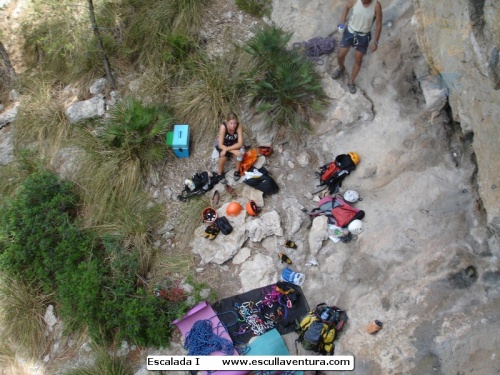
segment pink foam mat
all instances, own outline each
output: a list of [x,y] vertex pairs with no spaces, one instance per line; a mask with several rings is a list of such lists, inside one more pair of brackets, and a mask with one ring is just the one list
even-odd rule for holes
[[[210,320],[213,328],[213,332],[219,336],[232,341],[231,337],[225,328],[223,327],[221,322],[212,308],[205,300],[189,310],[185,316],[172,322],[172,324],[176,325],[184,338],[191,329],[196,321],[203,320]],[[242,375],[249,373],[249,371],[213,371],[212,374]],[[210,354],[212,355],[225,355],[221,352],[217,351]],[[238,356],[238,353],[235,349],[233,355]]]

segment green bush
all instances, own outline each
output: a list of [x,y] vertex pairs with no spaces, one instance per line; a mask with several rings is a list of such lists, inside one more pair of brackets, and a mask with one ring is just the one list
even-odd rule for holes
[[88,326],[92,336],[97,339],[103,336],[111,341],[116,338],[127,339],[138,345],[147,346],[164,346],[168,344],[171,332],[170,322],[185,312],[188,307],[184,298],[173,300],[155,296],[151,287],[139,285],[140,253],[123,246],[123,237],[119,235],[99,237],[88,231],[82,231],[77,225],[78,199],[71,184],[60,180],[52,173],[45,171],[36,171],[26,179],[12,199],[6,199],[0,210],[0,271],[18,281],[25,280],[46,294],[54,291],[57,311],[71,330]]
[[162,105],[144,105],[135,98],[127,98],[120,102],[111,110],[109,119],[97,123],[97,129],[90,127],[82,130],[76,142],[85,151],[81,162],[78,179],[79,184],[83,187],[82,194],[87,225],[99,225],[116,222],[114,219],[116,212],[124,207],[130,207],[142,187],[143,179],[152,169],[157,164],[164,161],[169,155],[165,142],[167,130],[173,125],[173,118],[170,114],[169,109]]
[[253,59],[253,66],[246,79],[246,89],[250,100],[250,104],[262,114],[270,128],[274,128],[276,134],[283,138],[291,138],[310,128],[309,119],[320,114],[327,99],[322,87],[319,75],[316,71],[314,64],[302,55],[286,48],[293,34],[284,32],[279,26],[271,25],[257,30],[254,36],[242,47]]

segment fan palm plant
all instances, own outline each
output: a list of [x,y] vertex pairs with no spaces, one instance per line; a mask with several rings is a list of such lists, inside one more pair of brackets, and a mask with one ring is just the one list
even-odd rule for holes
[[285,48],[293,36],[276,25],[270,25],[257,30],[254,37],[249,40],[242,49],[253,57],[253,68],[249,71],[246,81],[246,91],[250,101],[250,105],[263,115],[269,128],[273,128],[275,134],[286,139],[292,138],[301,132],[310,128],[309,121],[311,117],[320,114],[326,99],[319,76],[312,62],[295,51]]

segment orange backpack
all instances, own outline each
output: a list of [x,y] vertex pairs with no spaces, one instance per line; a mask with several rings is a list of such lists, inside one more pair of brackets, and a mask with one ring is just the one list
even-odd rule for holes
[[240,175],[242,175],[251,168],[257,159],[259,155],[258,154],[258,150],[256,149],[251,149],[245,153],[239,169]]

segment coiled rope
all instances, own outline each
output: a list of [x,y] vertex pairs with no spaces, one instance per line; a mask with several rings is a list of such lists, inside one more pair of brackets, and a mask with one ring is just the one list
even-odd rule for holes
[[220,336],[214,333],[211,321],[209,320],[200,320],[195,322],[192,328],[186,335],[184,346],[184,349],[188,350],[188,356],[206,356],[216,351],[220,351],[225,355],[233,355],[235,347],[231,341]]
[[336,39],[329,37],[325,38],[319,37],[315,37],[306,42],[297,42],[293,44],[293,49],[299,48],[303,48],[305,54],[309,59],[314,61],[320,65],[325,64],[321,56],[323,55],[332,53],[335,49],[336,45]]

